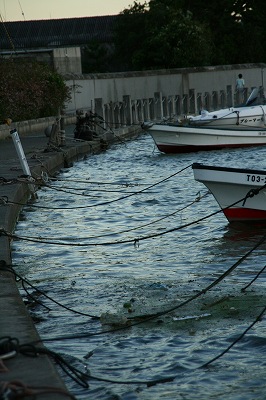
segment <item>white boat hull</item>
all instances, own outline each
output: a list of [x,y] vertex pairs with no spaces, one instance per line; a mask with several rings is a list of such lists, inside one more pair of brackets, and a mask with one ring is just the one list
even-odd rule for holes
[[223,109],[216,111],[210,112],[202,111],[201,115],[189,118],[188,121],[191,126],[197,126],[214,128],[223,129],[230,129],[249,130],[256,129],[254,130],[263,129],[266,127],[265,115],[266,111],[266,106],[262,105],[257,105],[255,106],[243,107]]
[[161,152],[168,153],[180,153],[220,149],[230,147],[242,147],[266,145],[266,129],[252,130],[226,129],[221,129],[175,125],[167,124],[155,124],[143,126],[152,137],[157,147]]
[[206,166],[202,164],[194,163],[192,166],[195,180],[204,184],[211,192],[222,209],[229,222],[238,221],[266,221],[266,171],[259,170]]

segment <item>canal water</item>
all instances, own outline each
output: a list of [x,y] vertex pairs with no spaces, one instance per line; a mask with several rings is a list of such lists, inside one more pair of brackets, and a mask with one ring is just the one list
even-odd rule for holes
[[[266,263],[266,243],[252,250],[266,233],[265,226],[256,224],[229,224],[222,213],[209,216],[220,208],[202,184],[194,180],[191,166],[193,162],[201,162],[205,164],[257,168],[265,168],[266,148],[236,149],[176,155],[166,155],[159,152],[147,133],[132,141],[120,142],[101,154],[93,155],[64,170],[39,191],[37,200],[23,209],[15,233],[25,239],[17,239],[12,243],[13,264],[16,271],[30,282],[27,293],[21,289],[41,337],[48,348],[62,356],[72,366],[91,376],[88,389],[61,373],[69,389],[78,399],[124,400],[185,399],[261,400],[266,398],[265,361],[266,350],[265,317],[258,318],[266,304],[266,277],[264,272],[256,276]],[[220,277],[233,265],[232,272],[219,281]]]

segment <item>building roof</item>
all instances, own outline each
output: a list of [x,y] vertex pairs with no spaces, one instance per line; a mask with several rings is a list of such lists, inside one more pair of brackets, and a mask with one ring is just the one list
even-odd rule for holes
[[112,15],[110,16],[89,17],[58,19],[25,21],[3,22],[0,25],[0,47],[1,51],[13,49],[18,50],[35,48],[70,46],[74,46],[86,44],[93,40],[104,42],[111,42],[113,37],[113,29],[119,15]]

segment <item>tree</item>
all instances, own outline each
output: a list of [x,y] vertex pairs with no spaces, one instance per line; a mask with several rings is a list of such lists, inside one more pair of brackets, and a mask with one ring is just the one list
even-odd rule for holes
[[121,61],[127,69],[144,69],[167,68],[226,64],[263,62],[266,56],[266,48],[264,41],[266,30],[265,20],[266,16],[265,0],[224,0],[204,2],[197,0],[151,0],[142,6],[135,1],[133,6],[121,13],[116,31],[116,37],[115,44]]
[[119,14],[117,24],[114,29],[114,34],[115,52],[114,56],[120,66],[120,70],[131,70],[135,68],[134,61],[134,56],[138,49],[143,49],[143,44],[148,34],[146,23],[148,10],[147,7],[147,2],[141,5],[135,1],[133,5]]
[[1,86],[0,101],[0,121],[10,117],[14,121],[19,121],[57,115],[59,110],[63,108],[65,102],[70,99],[70,92],[64,81],[63,77],[47,65],[38,63],[35,61],[26,61],[19,58],[19,63],[12,60],[1,60],[0,65]]
[[[209,65],[212,52],[212,45],[208,31],[208,27],[203,24],[194,21],[190,12],[183,13],[180,9],[171,11],[171,17],[164,18],[157,24],[150,28],[151,33],[144,43],[144,50],[136,52],[133,59],[135,63],[138,58],[138,65],[142,65],[145,69],[160,68],[167,68],[188,67]],[[153,15],[150,21],[154,21]]]
[[265,1],[259,0],[236,0],[234,3],[234,10],[233,15],[236,22],[239,27],[239,35],[236,42],[236,49],[239,55],[241,62],[249,63],[250,62],[264,62],[266,55],[266,48],[264,42],[266,32],[265,17],[266,19]]
[[113,52],[112,46],[100,42],[96,40],[92,41],[82,49],[82,69],[83,73],[98,73],[110,71],[113,67],[114,61],[113,63],[112,50]]
[[183,10],[188,10],[193,13],[193,18],[206,24],[209,26],[212,41],[214,45],[211,61],[211,65],[224,64],[246,63],[263,62],[265,55],[264,37],[266,32],[265,23],[266,12],[264,0],[227,0],[211,1],[202,3],[198,0],[175,0]]
[[177,5],[181,2],[177,0],[151,0],[148,8],[147,3],[141,5],[135,2],[133,6],[121,14],[116,31],[116,38],[115,42],[118,55],[123,63],[130,69],[141,69],[170,68],[185,67],[197,65],[209,65],[212,50],[212,43],[210,39],[210,34],[207,25],[194,20],[190,12],[183,12]]

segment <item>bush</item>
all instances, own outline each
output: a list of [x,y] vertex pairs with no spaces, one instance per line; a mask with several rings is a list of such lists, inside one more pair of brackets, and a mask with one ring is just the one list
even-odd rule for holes
[[12,60],[1,60],[0,65],[1,88],[0,99],[0,121],[10,118],[14,121],[20,121],[57,115],[60,109],[64,109],[64,103],[70,99],[70,94],[69,89],[66,85],[62,76],[50,68],[48,65],[30,61],[26,61],[21,59],[16,61]]

